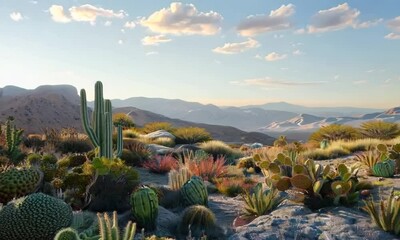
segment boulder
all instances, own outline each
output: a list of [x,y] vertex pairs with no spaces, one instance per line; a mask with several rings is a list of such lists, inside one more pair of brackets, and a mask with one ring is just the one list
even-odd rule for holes
[[157,130],[159,131],[152,132],[145,135],[143,136],[150,139],[165,138],[169,138],[174,140],[175,138],[175,136],[167,131],[163,130]]
[[174,151],[174,150],[175,149],[164,146],[156,144],[148,144],[147,147],[153,154],[164,155],[175,152]]

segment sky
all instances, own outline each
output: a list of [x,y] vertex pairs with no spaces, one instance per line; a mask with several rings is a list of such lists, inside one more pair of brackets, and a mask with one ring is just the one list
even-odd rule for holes
[[400,106],[400,0],[319,1],[315,0],[197,0],[185,1],[145,0],[83,0],[64,1],[30,0],[0,0],[0,87],[11,85],[32,89],[42,85],[70,84],[86,90],[89,99],[93,99],[95,81],[103,81],[105,98],[156,97],[210,103],[222,106],[238,106],[281,101],[308,106],[349,106],[379,108]]

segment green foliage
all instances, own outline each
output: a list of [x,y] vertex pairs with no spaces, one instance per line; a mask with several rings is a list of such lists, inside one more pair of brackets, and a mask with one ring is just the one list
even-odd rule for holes
[[208,236],[213,234],[216,228],[216,218],[214,214],[211,210],[204,206],[200,205],[195,205],[188,207],[184,210],[178,229],[180,233],[185,236],[189,235],[190,230],[191,235],[198,238],[204,234]]
[[194,127],[181,127],[183,128],[179,128],[174,131],[173,130],[173,135],[176,137],[175,142],[178,144],[192,144],[200,142],[203,142],[211,140],[211,135],[204,128]]
[[[5,139],[6,147],[4,151],[5,152],[5,156],[7,156],[13,164],[17,164],[24,159],[20,149],[18,148],[22,141],[22,137],[23,131],[22,129],[17,129],[14,123],[13,124],[14,118],[10,116],[6,121],[5,126]],[[1,128],[3,126],[0,126],[0,130]],[[0,131],[1,134],[3,132],[1,131]]]
[[36,153],[32,153],[28,155],[26,159],[26,163],[30,166],[34,166],[35,165],[40,166],[42,158],[42,155]]
[[372,199],[365,200],[365,206],[362,208],[369,213],[374,222],[377,226],[385,231],[390,232],[396,235],[400,235],[400,196],[395,196],[393,191],[393,189],[391,193],[385,201],[381,200],[379,204],[374,203]]
[[395,173],[396,163],[394,160],[388,159],[387,160],[380,162],[377,163],[373,166],[372,171],[373,175],[379,177],[384,177],[386,178],[393,177]]
[[125,161],[127,165],[132,166],[140,166],[147,160],[151,157],[151,153],[145,144],[137,140],[133,139],[125,139],[124,142],[124,149],[130,150],[131,154],[127,154],[124,156],[121,155],[121,159]]
[[[104,215],[100,213],[97,213],[100,230],[100,236],[99,240],[117,240],[121,239],[121,235],[120,232],[118,225],[118,220],[117,213],[115,210],[113,213],[112,221],[106,212]],[[123,232],[122,240],[133,240],[136,232],[136,223],[131,223],[133,222],[129,221],[126,226]]]
[[64,228],[59,231],[54,238],[54,240],[80,240],[79,234],[78,233],[75,229],[71,228]]
[[132,118],[129,114],[121,113],[114,113],[112,117],[113,124],[117,127],[120,126],[124,129],[128,129],[132,127],[134,127],[134,123]]
[[183,185],[180,191],[183,201],[184,202],[186,206],[193,205],[202,205],[207,206],[208,204],[208,195],[207,188],[202,179],[198,177],[194,176],[192,178]]
[[84,164],[87,160],[87,159],[86,155],[78,154],[72,154],[74,155],[69,155],[58,161],[58,165],[61,167],[65,167],[68,168],[80,166]]
[[131,129],[124,129],[123,132],[123,137],[126,138],[136,138],[140,136],[140,133],[135,130],[134,128],[129,128]]
[[70,226],[72,219],[72,210],[66,203],[59,199],[51,197],[42,193],[36,193],[17,199],[6,205],[0,213],[0,221],[2,229],[0,232],[0,239],[34,239],[49,240],[53,239],[57,232],[61,229]]
[[158,214],[158,197],[155,191],[150,188],[145,186],[138,188],[135,192],[131,194],[130,198],[130,202],[132,207],[132,212],[135,219],[139,226],[146,229],[148,231],[153,231],[156,227],[156,222]]
[[151,140],[151,143],[164,146],[169,147],[174,147],[175,145],[175,140],[171,138],[167,137],[161,137],[159,138],[158,138]]
[[215,159],[223,155],[228,162],[233,162],[233,160],[239,158],[243,156],[241,152],[238,150],[232,148],[227,144],[221,141],[216,140],[212,140],[207,142],[201,143],[199,147],[204,151],[209,154],[213,156]]
[[365,166],[368,167],[369,174],[373,174],[373,168],[377,163],[381,161],[382,157],[380,152],[376,150],[371,149],[371,150],[361,153],[359,153],[355,155],[355,159]]
[[370,121],[362,123],[360,127],[360,131],[363,136],[369,138],[373,138],[386,140],[395,138],[400,135],[400,128],[398,124],[397,123],[393,123],[381,121],[376,121],[375,119],[374,121]]
[[350,151],[347,149],[340,146],[336,146],[332,145],[324,149],[314,149],[305,151],[303,154],[304,157],[307,158],[315,160],[320,160],[333,159],[341,157],[350,155]]
[[95,85],[95,103],[94,112],[91,126],[88,115],[87,103],[85,90],[81,88],[81,111],[83,126],[91,141],[94,146],[99,149],[98,154],[99,157],[106,157],[112,159],[113,156],[116,157],[120,156],[122,151],[123,146],[122,133],[122,127],[118,125],[117,142],[117,147],[115,152],[113,154],[113,144],[112,137],[113,131],[112,114],[112,110],[111,101],[103,98],[103,86],[99,80]]
[[182,167],[177,170],[173,169],[168,173],[168,184],[171,189],[175,191],[176,191],[180,190],[183,185],[190,179],[192,175],[188,169],[189,168],[184,167]]
[[39,171],[34,169],[22,169],[12,168],[7,170],[0,173],[0,203],[6,203],[10,201],[14,198],[21,197],[34,192],[38,189],[40,185],[43,178],[43,174]]
[[284,199],[278,196],[278,190],[274,189],[263,191],[261,183],[258,183],[253,189],[252,193],[247,192],[244,194],[242,196],[245,202],[245,206],[242,214],[244,217],[251,218],[260,216],[264,215],[273,210],[281,203]]
[[345,125],[331,124],[332,125],[325,126],[312,133],[308,140],[313,141],[320,142],[325,139],[330,141],[343,140],[351,140],[355,139],[359,136],[359,132],[354,128],[350,126]]
[[173,132],[175,129],[170,123],[166,122],[153,122],[145,124],[141,130],[143,132],[147,134],[148,133],[154,132],[160,130],[164,130],[168,132]]
[[76,153],[84,153],[89,151],[92,150],[92,147],[88,140],[84,139],[72,138],[67,138],[65,139],[61,139],[56,145],[56,151],[63,153],[61,154]]

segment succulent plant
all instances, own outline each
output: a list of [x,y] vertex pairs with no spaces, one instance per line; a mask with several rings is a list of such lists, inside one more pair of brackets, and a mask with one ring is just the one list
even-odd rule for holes
[[17,168],[11,168],[3,172],[0,172],[0,203],[6,203],[10,201],[14,198],[18,198],[34,192],[39,188],[43,178],[43,174],[39,170],[26,168],[19,169]]
[[[97,213],[100,230],[100,236],[99,240],[120,240],[121,238],[120,231],[118,225],[118,220],[117,213],[115,210],[113,213],[112,221],[106,212],[103,216],[103,214]],[[133,222],[129,221],[126,226],[124,230],[124,234],[123,235],[122,240],[133,240],[136,232],[136,223],[131,223]]]
[[20,198],[7,204],[0,213],[0,222],[1,224],[0,239],[35,239],[48,240],[53,239],[57,232],[61,229],[70,226],[72,219],[72,212],[71,207],[61,200],[41,193],[36,193]]
[[19,147],[20,143],[21,145],[23,130],[21,129],[17,129],[13,122],[15,118],[11,117],[8,117],[5,124],[5,141],[6,145],[5,152],[7,157],[14,163],[19,163],[17,162],[23,159],[20,159],[21,153]]
[[54,238],[54,240],[79,240],[82,238],[80,238],[78,233],[75,229],[71,228],[64,228],[58,232]]
[[150,188],[144,186],[139,188],[134,192],[130,195],[130,201],[132,208],[132,212],[138,225],[139,225],[149,231],[156,229],[156,222],[158,214],[158,198],[156,193]]
[[181,219],[178,229],[180,233],[185,236],[189,234],[197,238],[203,235],[203,233],[208,236],[208,235],[212,235],[216,228],[216,219],[214,214],[211,210],[204,206],[200,205],[194,205],[186,208],[183,213]]
[[207,206],[208,204],[208,195],[207,188],[201,178],[196,176],[193,176],[192,178],[183,185],[180,191],[183,201],[184,202],[186,206],[193,205],[202,205]]
[[385,178],[393,177],[395,173],[396,167],[396,162],[393,160],[389,159],[384,161],[376,163],[373,167],[372,170],[373,175],[379,177],[387,177]]
[[98,155],[100,157],[106,157],[110,159],[117,157],[121,156],[123,143],[122,136],[122,127],[118,125],[117,142],[117,148],[115,152],[112,151],[113,143],[112,139],[113,129],[114,128],[112,120],[112,108],[111,101],[103,98],[103,86],[101,82],[97,81],[95,85],[95,99],[93,117],[92,121],[93,125],[90,125],[87,106],[86,93],[85,89],[81,89],[80,95],[81,99],[81,111],[83,126],[91,141],[96,148],[99,148]]
[[168,184],[171,189],[176,191],[180,190],[183,185],[191,178],[191,174],[188,168],[184,167],[182,167],[177,170],[173,169],[168,173]]

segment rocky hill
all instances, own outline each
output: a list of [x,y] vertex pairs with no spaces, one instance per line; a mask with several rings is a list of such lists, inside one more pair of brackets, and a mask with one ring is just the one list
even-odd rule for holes
[[[60,129],[64,127],[73,127],[82,132],[80,112],[80,102],[78,92],[75,87],[68,85],[55,85],[53,86],[41,86],[33,90],[29,90],[12,86],[7,86],[0,89],[0,122],[4,122],[8,116],[14,116],[17,127],[24,129],[26,134],[33,133],[41,133],[44,128],[49,128]],[[177,127],[184,126],[195,126],[204,128],[211,133],[213,138],[229,142],[258,142],[266,144],[271,144],[275,139],[263,133],[255,132],[246,132],[233,127],[211,125],[192,122],[169,118],[162,115],[131,107],[125,108],[115,108],[113,112],[122,112],[129,113],[133,118],[136,124],[140,126],[149,122],[160,121],[168,122]]]

